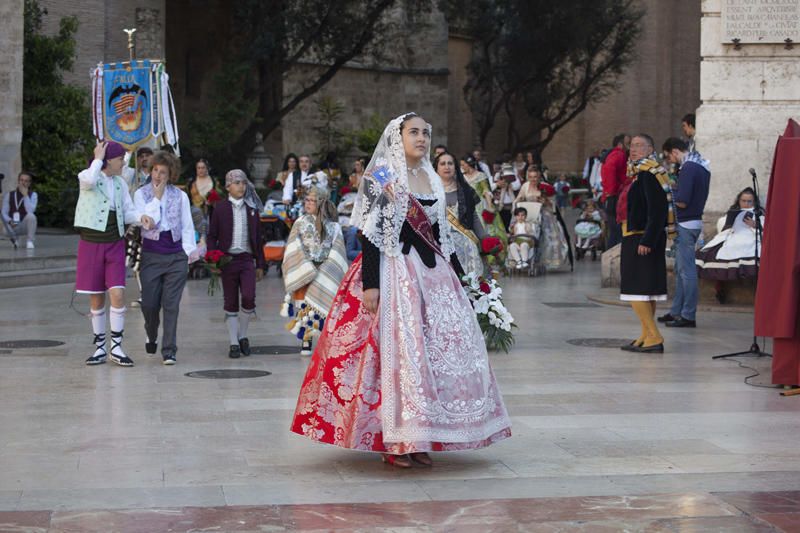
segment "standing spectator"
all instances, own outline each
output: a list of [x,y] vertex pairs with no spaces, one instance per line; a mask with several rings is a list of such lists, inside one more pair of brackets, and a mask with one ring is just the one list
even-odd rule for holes
[[440,155],[447,152],[447,148],[444,144],[439,144],[434,147],[433,154],[433,159],[435,159]]
[[677,189],[673,195],[676,208],[677,226],[675,273],[676,288],[671,311],[658,319],[669,327],[696,327],[695,317],[698,298],[698,280],[695,259],[696,244],[703,227],[702,216],[709,192],[710,179],[709,162],[696,152],[690,152],[686,142],[673,136],[665,141],[662,148],[665,160],[671,164],[679,166]]
[[653,140],[648,134],[637,134],[630,143],[631,178],[620,193],[618,208],[622,223],[623,236],[621,245],[620,266],[621,278],[620,299],[630,303],[641,324],[641,335],[629,344],[622,346],[623,350],[642,353],[664,353],[663,338],[660,333],[655,318],[656,302],[667,300],[665,248],[667,237],[666,227],[669,219],[669,201],[663,186],[670,180],[667,172],[655,159]]
[[483,159],[483,154],[482,149],[479,148],[474,150],[472,154],[477,164],[477,169],[482,172],[488,177],[492,176],[491,170],[488,165]]
[[689,152],[695,152],[696,150],[695,136],[696,132],[695,123],[696,117],[694,113],[689,113],[684,116],[682,120],[681,127],[686,141],[688,145]]
[[597,149],[588,157],[585,163],[582,175],[584,179],[588,182],[591,188],[593,198],[598,199],[602,191],[602,183],[600,170],[602,165],[600,158],[600,150]]
[[500,199],[499,203],[500,211],[500,215],[504,226],[507,230],[512,220],[512,212],[517,193],[520,189],[522,184],[511,164],[503,164],[500,174],[500,179],[495,182],[495,189],[500,191]]
[[569,192],[570,188],[568,183],[564,174],[560,174],[557,181],[554,186],[556,193],[556,204],[559,209],[566,209],[568,205]]
[[512,163],[517,176],[522,179],[524,176],[525,167],[527,166],[524,156],[523,152],[518,152],[515,157]]
[[610,249],[621,241],[622,235],[620,224],[622,220],[617,218],[617,210],[618,198],[626,182],[627,164],[627,150],[631,140],[627,134],[621,133],[614,137],[612,150],[607,155],[602,165],[601,172],[603,196],[602,197],[608,217],[608,238],[606,249]]
[[37,219],[35,213],[38,202],[38,194],[32,190],[32,173],[23,171],[18,176],[18,184],[16,189],[8,193],[3,197],[2,210],[2,216],[7,236],[14,242],[24,233],[27,238],[27,249],[34,249],[35,234],[37,227]]
[[140,147],[136,153],[136,163],[137,167],[135,171],[128,173],[126,180],[128,184],[131,195],[135,195],[135,191],[150,181],[151,163],[151,159],[154,151],[148,147]]

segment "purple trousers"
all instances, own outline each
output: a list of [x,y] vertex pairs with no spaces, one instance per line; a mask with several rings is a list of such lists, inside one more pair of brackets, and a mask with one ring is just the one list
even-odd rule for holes
[[255,291],[256,283],[254,257],[249,253],[243,253],[230,256],[234,259],[223,268],[220,276],[224,298],[224,311],[231,313],[239,312],[239,295],[241,291],[241,308],[248,310],[255,309]]

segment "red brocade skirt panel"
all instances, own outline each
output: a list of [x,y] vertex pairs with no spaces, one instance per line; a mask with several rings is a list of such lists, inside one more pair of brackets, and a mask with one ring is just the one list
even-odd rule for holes
[[362,304],[361,255],[356,258],[341,283],[303,381],[290,431],[317,441],[355,450],[396,453],[474,449],[484,447],[510,436],[510,421],[492,373],[478,323],[466,296],[450,266],[437,256],[437,267],[428,270],[413,249],[409,255],[381,258],[381,299],[378,314],[369,314]]

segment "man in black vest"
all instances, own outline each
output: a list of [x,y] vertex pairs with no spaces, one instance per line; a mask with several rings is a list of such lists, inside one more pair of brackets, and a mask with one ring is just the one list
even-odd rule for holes
[[14,242],[24,233],[27,237],[27,249],[34,249],[34,243],[37,226],[37,219],[35,215],[35,211],[38,201],[38,194],[31,190],[32,180],[32,174],[24,171],[18,175],[18,184],[16,189],[8,193],[3,197],[2,210],[2,216],[7,236]]

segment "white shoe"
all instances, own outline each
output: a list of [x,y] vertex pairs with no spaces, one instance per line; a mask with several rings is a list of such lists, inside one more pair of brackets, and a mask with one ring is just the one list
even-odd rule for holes
[[521,263],[517,263],[515,267],[516,270],[521,270],[523,268],[523,264]]
[[34,242],[30,241],[27,241],[26,249],[35,249],[35,247]]
[[523,262],[522,264],[522,268],[528,268],[529,264],[527,262]]

